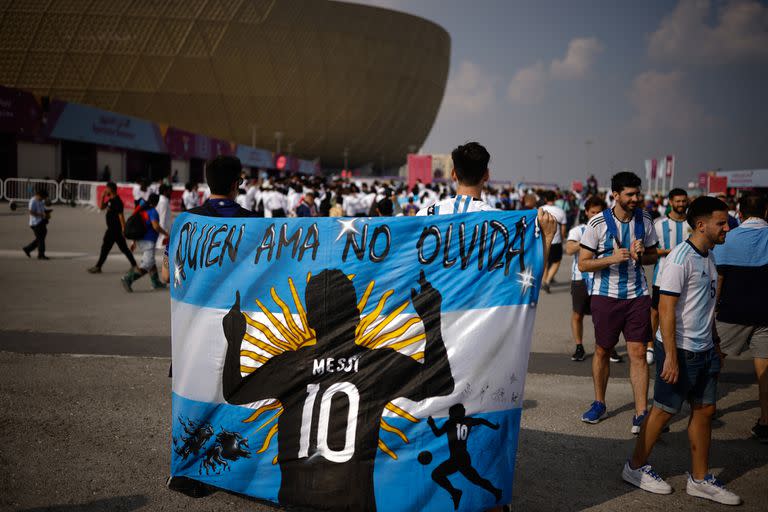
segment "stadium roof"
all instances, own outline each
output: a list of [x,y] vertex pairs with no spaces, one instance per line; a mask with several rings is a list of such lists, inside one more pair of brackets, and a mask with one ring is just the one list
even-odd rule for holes
[[25,0],[3,3],[0,12],[0,84],[168,124],[193,132],[250,145],[254,133],[256,146],[275,150],[275,132],[282,132],[282,148],[304,158],[320,157],[325,166],[341,166],[347,148],[350,166],[371,162],[378,167],[402,163],[410,147],[420,147],[431,129],[443,96],[449,67],[450,38],[446,31],[432,22],[406,14],[374,7],[319,0],[164,0]]

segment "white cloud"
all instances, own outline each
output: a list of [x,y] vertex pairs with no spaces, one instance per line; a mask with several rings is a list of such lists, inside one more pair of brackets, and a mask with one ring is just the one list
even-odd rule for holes
[[709,0],[681,0],[674,10],[662,20],[658,28],[649,38],[648,52],[652,58],[663,61],[684,62],[691,62],[699,64],[718,64],[739,60],[758,59],[762,60],[768,58],[768,7],[754,0],[733,1],[724,4],[717,9],[714,24],[708,23],[713,3]]
[[449,78],[446,87],[444,106],[453,110],[466,113],[479,113],[487,110],[495,100],[495,94],[494,78],[472,61],[464,60],[459,65],[458,69]]
[[510,102],[522,104],[535,104],[543,99],[547,82],[551,80],[567,80],[582,79],[587,77],[594,64],[596,57],[604,48],[596,38],[577,38],[570,41],[566,54],[562,59],[553,59],[548,66],[540,61],[516,72],[507,88],[507,97]]
[[602,46],[596,38],[578,38],[572,40],[569,45],[565,58],[561,60],[557,59],[553,60],[550,65],[550,73],[553,78],[558,79],[580,79],[585,77],[591,68],[597,55],[603,50]]
[[534,104],[540,101],[543,96],[543,85],[547,78],[547,71],[542,61],[530,66],[522,69],[517,72],[512,79],[507,89],[507,97],[512,103],[529,104]]
[[633,130],[645,134],[685,135],[713,125],[715,120],[700,106],[691,98],[690,91],[686,86],[684,74],[679,71],[663,72],[651,70],[642,73],[635,78],[628,95],[631,103],[636,111],[630,126]]

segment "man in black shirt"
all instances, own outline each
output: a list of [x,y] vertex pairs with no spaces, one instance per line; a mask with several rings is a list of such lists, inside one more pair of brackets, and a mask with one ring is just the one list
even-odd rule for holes
[[127,245],[123,234],[125,225],[124,210],[124,205],[117,193],[117,185],[113,182],[109,182],[106,187],[100,201],[100,208],[106,211],[106,219],[107,229],[104,235],[100,255],[98,260],[95,266],[88,269],[89,273],[101,273],[103,265],[114,244],[116,244],[130,262],[132,269],[136,270],[137,264],[133,255]]

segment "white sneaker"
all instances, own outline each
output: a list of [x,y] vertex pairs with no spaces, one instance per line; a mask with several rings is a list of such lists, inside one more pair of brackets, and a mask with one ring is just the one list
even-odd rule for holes
[[695,481],[689,473],[686,488],[687,495],[708,499],[722,504],[731,505],[739,505],[742,499],[736,494],[725,489],[724,485],[711,474],[706,475],[705,479],[701,481]]
[[636,469],[632,469],[628,461],[626,461],[622,473],[623,480],[646,491],[658,494],[668,494],[672,493],[672,487],[657,474],[649,464]]
[[654,364],[655,358],[654,348],[647,348],[646,353],[646,360],[648,365],[650,365]]

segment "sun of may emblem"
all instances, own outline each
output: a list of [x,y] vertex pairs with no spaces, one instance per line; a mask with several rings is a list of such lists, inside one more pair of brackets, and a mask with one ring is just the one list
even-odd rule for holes
[[[246,332],[240,352],[241,360],[240,371],[244,376],[252,373],[271,358],[288,351],[293,351],[316,344],[315,331],[309,327],[305,307],[296,290],[293,279],[288,280],[295,311],[276,293],[274,286],[270,291],[271,297],[282,313],[282,319],[278,317],[257,298],[256,303],[266,319],[267,323],[260,322],[246,312],[242,313],[251,332]],[[411,301],[407,300],[388,313],[384,314],[387,301],[394,294],[394,290],[388,290],[381,295],[375,307],[365,312],[366,307],[374,291],[375,281],[370,281],[357,306],[362,315],[355,331],[355,344],[371,349],[390,349],[398,351],[412,352],[415,345],[423,342],[426,337],[423,330],[414,328],[422,321],[417,315],[404,321],[398,317],[408,306]],[[279,400],[267,400],[245,419],[246,423],[254,422],[272,410],[272,415],[257,428],[256,432],[269,427],[265,440],[257,453],[264,453],[279,430],[277,420],[283,412],[283,407]],[[418,419],[390,401],[386,406],[387,410],[413,423],[419,423]],[[410,439],[400,430],[381,418],[380,428],[397,436],[407,444]],[[379,438],[378,449],[397,460],[396,452]],[[425,354],[421,351],[409,354],[416,361],[422,362]],[[276,464],[279,459],[276,455],[271,463]],[[346,276],[351,280],[355,278],[353,274]],[[305,279],[310,280],[311,274]]]

